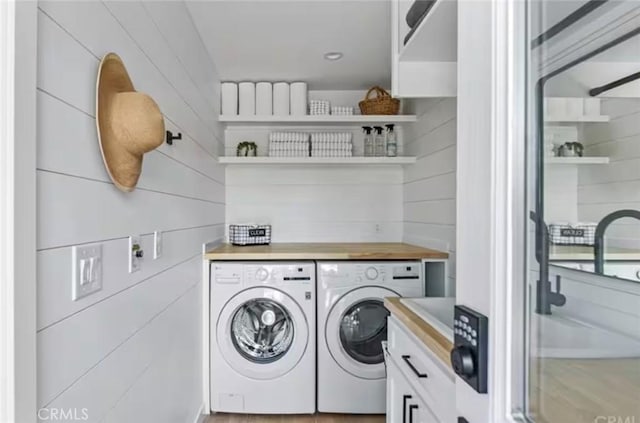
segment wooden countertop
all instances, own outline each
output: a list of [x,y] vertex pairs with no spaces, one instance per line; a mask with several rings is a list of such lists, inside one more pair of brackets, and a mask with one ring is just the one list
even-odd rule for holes
[[448,253],[402,243],[274,243],[269,245],[251,246],[236,246],[228,244],[224,244],[205,253],[204,258],[210,260],[340,260],[402,260],[425,259],[448,259]]
[[420,317],[403,304],[400,298],[395,297],[385,298],[384,303],[385,307],[396,317],[419,339],[424,343],[426,347],[430,350],[449,367],[451,368],[450,353],[453,348],[453,343],[426,321]]
[[[594,250],[592,246],[551,245],[549,249],[550,256],[550,260],[555,261],[586,261],[593,262],[594,258]],[[640,250],[636,249],[629,249],[614,247],[607,247],[605,250],[605,260],[610,261],[640,261]]]

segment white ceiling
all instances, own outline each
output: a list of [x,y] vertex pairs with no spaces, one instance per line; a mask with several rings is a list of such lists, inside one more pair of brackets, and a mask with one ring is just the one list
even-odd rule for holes
[[[312,0],[196,1],[186,0],[187,5],[205,44],[216,65],[223,80],[284,81],[308,81],[310,89],[365,89],[377,84],[389,87],[391,70],[390,5],[388,0],[349,1],[339,0]],[[344,52],[344,58],[333,63],[324,59],[323,54],[332,51]]]

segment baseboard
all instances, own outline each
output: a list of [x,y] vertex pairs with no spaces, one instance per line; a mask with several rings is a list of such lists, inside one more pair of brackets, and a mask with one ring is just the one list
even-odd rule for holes
[[205,423],[207,420],[209,416],[208,414],[204,414],[205,408],[204,404],[202,404],[199,409],[195,418],[192,423]]

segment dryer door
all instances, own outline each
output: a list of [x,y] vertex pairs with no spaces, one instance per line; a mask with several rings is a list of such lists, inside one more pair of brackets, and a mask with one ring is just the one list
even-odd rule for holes
[[307,320],[302,309],[289,295],[277,289],[260,287],[245,290],[232,297],[223,308],[218,318],[216,337],[222,356],[235,371],[247,377],[255,379],[272,379],[284,375],[296,366],[302,357],[308,345],[309,331]]
[[380,379],[385,377],[384,355],[381,342],[387,340],[387,318],[389,313],[383,304],[383,297],[396,297],[400,294],[385,288],[368,286],[355,289],[342,296],[334,305],[328,315],[325,327],[325,338],[328,349],[335,361],[347,372],[357,377],[365,379]]

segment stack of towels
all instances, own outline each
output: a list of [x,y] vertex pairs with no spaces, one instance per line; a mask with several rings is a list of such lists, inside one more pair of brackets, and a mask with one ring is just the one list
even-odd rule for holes
[[352,107],[339,106],[335,106],[331,108],[331,113],[332,115],[341,116],[350,116],[354,114],[354,108]]
[[340,133],[333,132],[329,133],[311,133],[311,157],[352,157],[353,154],[352,133]]
[[309,109],[310,115],[329,115],[331,107],[330,106],[330,102],[325,100],[310,100],[309,105]]
[[301,132],[272,132],[269,137],[269,156],[274,157],[309,157],[309,134]]

